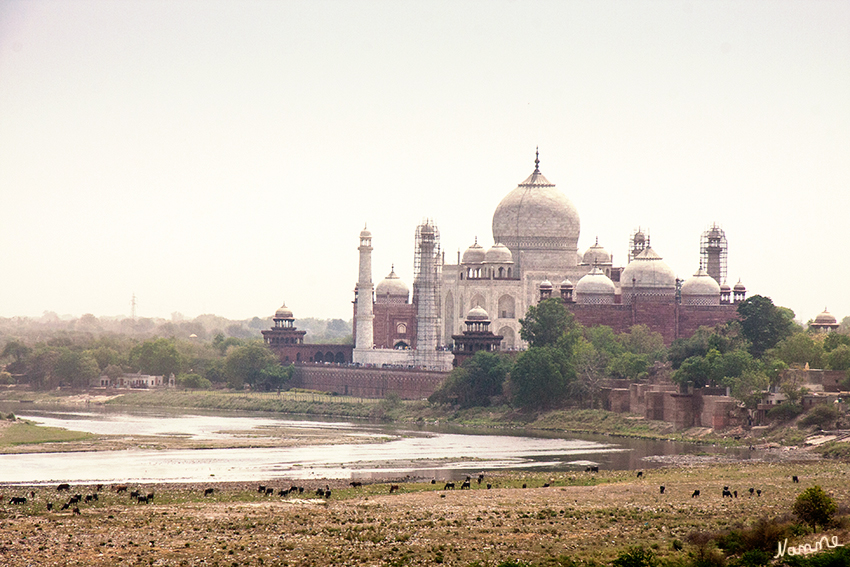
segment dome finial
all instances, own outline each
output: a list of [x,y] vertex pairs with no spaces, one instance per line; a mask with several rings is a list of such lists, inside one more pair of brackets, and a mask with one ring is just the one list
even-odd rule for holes
[[540,173],[539,168],[539,146],[537,146],[536,149],[535,168],[535,173]]
[[596,236],[595,239],[595,246],[598,246],[599,244],[598,240],[598,236]]

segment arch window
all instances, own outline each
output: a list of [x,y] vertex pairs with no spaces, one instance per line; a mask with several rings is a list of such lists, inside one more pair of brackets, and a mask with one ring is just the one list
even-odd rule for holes
[[500,297],[498,307],[498,318],[507,318],[511,319],[515,318],[515,301],[513,297],[509,295],[504,295]]
[[407,332],[407,326],[404,322],[399,322],[396,326],[396,333],[399,335],[405,335]]

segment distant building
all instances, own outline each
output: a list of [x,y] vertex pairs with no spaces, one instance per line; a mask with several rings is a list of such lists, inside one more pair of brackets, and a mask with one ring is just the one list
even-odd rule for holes
[[[740,281],[732,288],[726,281],[728,247],[724,231],[715,223],[703,233],[700,243],[699,268],[692,277],[680,279],[651,246],[648,232],[639,229],[630,233],[627,265],[615,267],[612,255],[597,241],[581,255],[578,249],[580,222],[578,211],[569,199],[542,175],[537,158],[533,173],[500,201],[492,217],[493,245],[486,250],[477,239],[451,264],[440,251],[438,230],[430,221],[417,228],[413,301],[408,302],[409,288],[392,272],[373,290],[371,275],[372,233],[364,229],[360,236],[360,269],[355,302],[355,361],[367,363],[394,363],[433,369],[445,369],[445,361],[433,353],[452,349],[453,337],[463,335],[467,314],[476,307],[488,312],[493,333],[502,338],[499,347],[504,351],[526,347],[519,337],[520,321],[530,306],[547,297],[559,297],[584,326],[607,325],[619,334],[640,323],[661,334],[667,344],[678,338],[691,336],[701,325],[711,326],[737,318],[737,304],[745,300],[746,288]],[[410,348],[421,353],[418,362],[398,350]],[[430,236],[430,248],[424,250],[422,235]],[[423,346],[423,330],[427,330],[428,346]],[[423,364],[421,354],[427,352],[431,359]]]
[[278,357],[283,364],[299,363],[344,364],[352,362],[352,345],[336,344],[314,344],[304,343],[304,337],[307,331],[299,330],[294,326],[294,314],[284,303],[275,313],[273,317],[273,325],[271,329],[261,331],[265,343]]
[[168,388],[176,386],[176,379],[173,373],[167,377],[159,375],[150,375],[138,373],[126,373],[116,378],[112,379],[107,376],[101,376],[95,380],[93,385],[103,387],[126,388]]
[[822,332],[830,332],[838,329],[840,325],[835,316],[828,312],[826,307],[823,312],[817,315],[814,321],[808,326],[812,329]]

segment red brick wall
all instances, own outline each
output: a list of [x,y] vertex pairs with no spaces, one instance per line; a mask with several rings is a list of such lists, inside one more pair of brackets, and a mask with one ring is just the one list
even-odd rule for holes
[[332,392],[342,395],[369,398],[383,398],[393,392],[403,399],[420,399],[429,397],[442,383],[449,373],[430,371],[369,368],[343,367],[320,365],[298,365],[292,380],[293,387]]
[[690,306],[664,303],[639,302],[635,305],[624,305],[620,304],[604,305],[579,304],[571,303],[566,305],[580,323],[585,326],[605,325],[611,327],[616,334],[626,332],[634,325],[642,324],[647,326],[653,331],[660,333],[668,345],[677,338],[686,338],[692,336],[700,326],[712,326],[738,318],[736,305],[701,306]]

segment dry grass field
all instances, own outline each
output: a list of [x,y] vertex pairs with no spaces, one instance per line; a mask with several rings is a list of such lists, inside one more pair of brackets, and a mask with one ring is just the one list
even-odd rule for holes
[[[805,488],[817,483],[830,493],[846,513],[850,491],[849,465],[833,462],[785,464],[750,463],[669,467],[645,471],[642,479],[628,471],[537,473],[512,473],[486,476],[480,486],[473,478],[470,489],[443,490],[443,484],[395,480],[353,488],[343,481],[330,481],[331,498],[316,497],[315,492],[326,481],[298,481],[305,489],[304,494],[280,496],[276,492],[292,483],[277,480],[265,483],[276,489],[274,496],[259,495],[256,484],[161,485],[129,486],[129,491],[154,492],[153,502],[141,504],[108,485],[99,490],[97,501],[77,503],[79,514],[59,509],[70,493],[57,493],[56,486],[0,486],[0,564],[7,566],[74,565],[279,565],[295,566],[378,565],[495,565],[511,559],[534,565],[558,565],[565,557],[605,565],[630,546],[643,546],[663,558],[685,558],[694,551],[688,535],[750,525],[759,519],[788,516],[795,498]],[[846,527],[826,532],[844,543],[850,540]],[[96,486],[71,486],[70,494],[93,494]],[[737,499],[721,497],[724,485],[738,493]],[[812,541],[813,535],[801,535],[788,545]],[[27,497],[27,504],[10,504],[10,497]],[[748,494],[751,487],[762,491],[761,496]],[[205,488],[214,488],[213,495],[203,496]],[[799,484],[791,483],[792,474],[800,478]],[[390,494],[391,483],[400,488]]]

